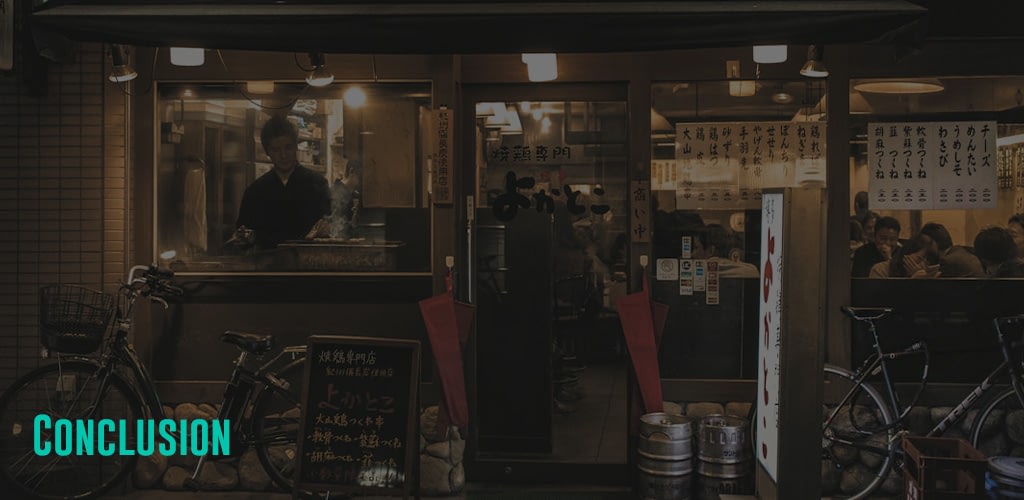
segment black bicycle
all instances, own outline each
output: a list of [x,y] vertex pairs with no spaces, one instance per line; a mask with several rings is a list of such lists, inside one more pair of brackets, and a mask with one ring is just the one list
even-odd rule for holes
[[[822,445],[823,472],[833,466],[837,469],[847,466],[856,468],[828,486],[823,484],[823,494],[855,499],[865,498],[888,481],[901,486],[903,479],[898,473],[903,466],[900,439],[906,432],[906,419],[922,392],[928,377],[928,349],[925,341],[917,342],[903,350],[892,352],[883,351],[875,323],[894,310],[889,308],[842,307],[843,312],[852,319],[865,323],[873,341],[873,351],[855,371],[825,364],[825,400]],[[1024,321],[1024,315],[991,319],[992,330],[997,336],[1003,360],[944,417],[926,435],[939,437],[963,419],[999,381],[1010,385],[982,405],[970,427],[969,439],[975,447],[980,447],[991,431],[1002,426],[1007,416],[1015,413],[1024,417],[1024,368],[1021,356],[1021,331]],[[923,359],[920,384],[909,402],[902,402],[890,375],[889,362],[908,357],[919,357]]]
[[[139,456],[55,454],[36,455],[35,440],[52,443],[55,433],[50,430],[35,435],[34,420],[40,414],[57,419],[96,421],[103,419],[128,422],[121,437],[129,443],[136,443],[136,421],[143,419],[161,420],[166,418],[151,377],[128,341],[136,299],[148,298],[168,308],[167,298],[182,295],[182,290],[171,282],[174,273],[154,266],[134,266],[116,296],[75,285],[55,285],[41,289],[41,330],[45,356],[56,360],[21,377],[0,396],[0,477],[11,490],[33,499],[93,499],[121,483],[133,469]],[[261,366],[252,369],[247,365],[251,356],[261,357],[273,350],[273,336],[227,331],[220,339],[241,349],[224,392],[224,399],[217,420],[230,421],[231,455],[238,455],[249,446],[253,446],[265,470],[276,485],[287,491],[293,490],[305,346],[287,347]],[[185,487],[200,488],[198,477],[206,457],[202,455]],[[84,356],[101,348],[97,357]]]

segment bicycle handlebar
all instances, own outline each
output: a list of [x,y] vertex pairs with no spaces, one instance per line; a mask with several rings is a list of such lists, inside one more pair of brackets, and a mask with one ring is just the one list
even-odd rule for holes
[[131,268],[128,275],[128,281],[125,287],[129,289],[134,293],[144,296],[158,295],[173,296],[180,296],[184,295],[184,290],[170,282],[174,275],[174,271],[169,269],[159,267],[155,265],[143,266],[145,265],[138,265]]

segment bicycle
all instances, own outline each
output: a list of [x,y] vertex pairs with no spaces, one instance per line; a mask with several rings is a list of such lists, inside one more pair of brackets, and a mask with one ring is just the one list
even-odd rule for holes
[[[873,341],[873,351],[854,372],[830,364],[825,364],[825,401],[822,444],[822,459],[838,466],[860,460],[868,475],[861,474],[860,481],[849,481],[839,485],[842,493],[852,499],[865,498],[890,479],[902,484],[902,477],[889,471],[900,471],[904,465],[899,439],[908,432],[905,420],[920,396],[927,381],[929,353],[926,342],[920,341],[900,351],[885,352],[881,347],[875,322],[894,311],[890,308],[843,307],[842,311],[851,318],[865,323]],[[1007,327],[1024,325],[1024,315],[994,318],[992,322],[1004,359],[942,419],[926,435],[930,437],[939,436],[958,423],[995,385],[995,381],[1008,374],[1010,387],[999,393],[982,407],[971,426],[969,435],[971,444],[978,447],[984,437],[984,431],[996,424],[989,417],[1024,408],[1024,380],[1019,348],[1021,344],[1018,330],[1011,333]],[[886,363],[909,356],[924,356],[921,380],[909,404],[902,404]],[[869,379],[880,374],[880,390]],[[823,484],[823,495],[831,494]]]
[[[133,266],[116,296],[75,285],[56,285],[43,288],[40,307],[44,358],[56,353],[56,362],[37,368],[17,380],[0,398],[0,478],[14,491],[31,498],[57,500],[94,498],[120,484],[134,468],[139,455],[37,455],[34,448],[34,417],[44,413],[53,419],[126,421],[127,443],[136,443],[134,422],[141,419],[161,420],[166,418],[152,379],[129,342],[135,303],[140,298],[148,298],[168,308],[167,298],[183,295],[182,289],[172,284],[173,272],[153,266]],[[293,489],[305,346],[288,346],[267,362],[254,369],[246,366],[250,356],[262,357],[273,349],[273,336],[226,331],[220,339],[240,348],[232,373],[225,386],[223,403],[217,417],[218,421],[230,420],[231,456],[239,455],[247,446],[253,446],[264,469],[276,485],[287,492]],[[189,489],[199,489],[198,477],[207,456],[202,455],[185,485]],[[40,440],[53,441],[54,432],[40,432]],[[98,356],[85,356],[100,349]],[[279,371],[271,368],[283,362]]]

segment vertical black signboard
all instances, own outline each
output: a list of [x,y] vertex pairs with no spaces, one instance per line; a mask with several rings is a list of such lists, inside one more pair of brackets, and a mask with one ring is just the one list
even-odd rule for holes
[[297,490],[331,492],[331,496],[353,494],[409,496],[413,486],[413,466],[418,455],[416,412],[420,365],[420,342],[411,340],[340,336],[311,336],[309,340],[298,447]]

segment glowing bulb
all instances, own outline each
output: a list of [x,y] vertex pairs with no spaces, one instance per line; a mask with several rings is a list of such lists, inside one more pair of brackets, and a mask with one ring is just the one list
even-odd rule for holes
[[353,108],[357,108],[365,104],[367,100],[367,97],[364,91],[359,86],[354,86],[348,88],[343,95],[343,99],[344,103]]

